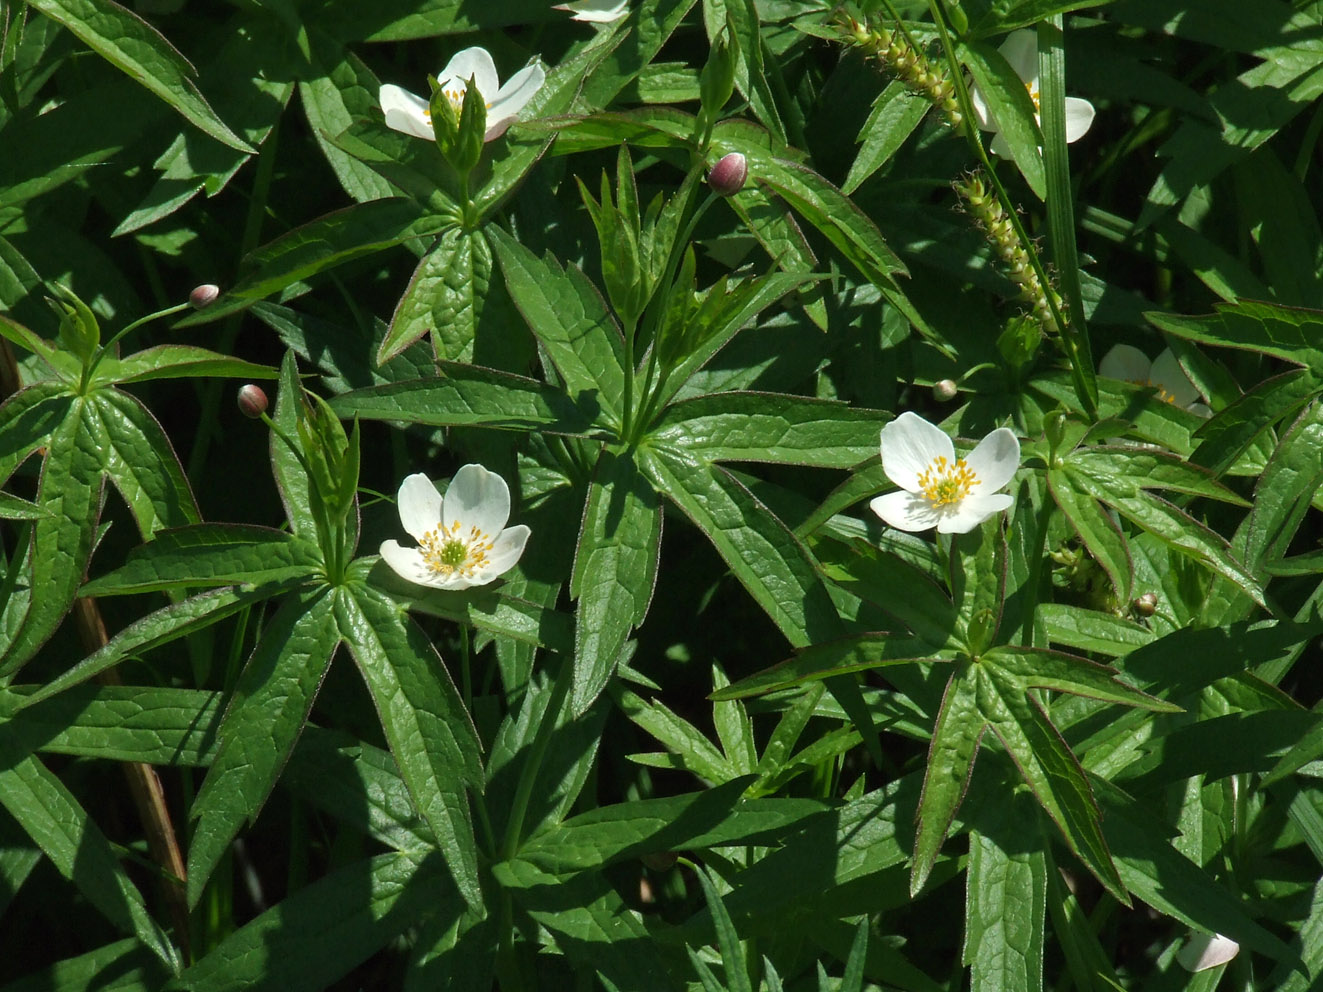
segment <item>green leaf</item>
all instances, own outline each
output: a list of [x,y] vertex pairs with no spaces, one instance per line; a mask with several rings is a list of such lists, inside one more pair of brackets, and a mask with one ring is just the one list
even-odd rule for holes
[[32,705],[81,683],[125,660],[200,630],[270,597],[271,591],[265,588],[248,592],[240,592],[230,588],[210,591],[163,608],[150,614],[124,628],[103,646],[60,675],[44,684],[25,701],[24,705]]
[[886,553],[860,540],[850,547],[850,556],[841,562],[825,564],[824,574],[850,592],[876,605],[901,622],[927,645],[929,654],[962,647],[958,638],[958,614],[951,600],[928,574],[910,562],[894,554]]
[[979,708],[993,732],[1008,751],[1039,802],[1060,829],[1069,847],[1118,901],[1129,906],[1130,901],[1107,846],[1100,824],[1100,813],[1082,767],[1036,698],[1027,698],[1016,680],[1006,678],[996,666],[978,666]]
[[711,461],[748,461],[806,465],[828,468],[850,468],[876,453],[881,422],[886,414],[841,403],[770,393],[728,392],[673,403],[650,432],[653,441],[684,451],[691,457]]
[[330,407],[343,418],[356,416],[366,420],[388,420],[442,426],[479,426],[518,431],[538,431],[574,435],[590,434],[601,422],[602,408],[594,401],[577,405],[560,390],[534,380],[485,368],[441,362],[442,375],[434,379],[419,379],[356,390],[332,398]]
[[1051,642],[1069,647],[1098,653],[1113,657],[1127,654],[1133,650],[1154,641],[1156,636],[1152,630],[1132,621],[1100,612],[1058,603],[1041,603],[1036,608],[1036,618],[1045,625]]
[[479,741],[471,721],[439,655],[426,636],[383,594],[363,585],[339,589],[333,594],[336,623],[372,695],[385,736],[415,803],[437,839],[458,890],[471,907],[482,906],[476,846],[465,788],[481,789],[483,779]]
[[[680,767],[714,783],[727,783],[737,778],[740,772],[692,723],[677,715],[660,701],[647,702],[632,692],[621,690],[617,696],[617,704],[625,716],[663,744],[675,759],[663,767]],[[649,764],[656,764],[651,761],[644,762],[644,756],[634,755],[633,760]]]
[[377,561],[372,566],[367,581],[387,593],[401,608],[447,619],[521,642],[550,649],[568,657],[574,651],[574,634],[571,617],[530,601],[502,593],[488,586],[460,591],[432,589],[408,582],[383,562]]
[[4,714],[7,728],[21,747],[46,752],[107,760],[193,767],[209,765],[214,755],[216,729],[224,702],[220,692],[135,686],[83,685],[30,706],[36,694],[25,691],[28,687],[0,692],[0,714]]
[[842,192],[848,195],[853,193],[896,153],[923,118],[931,104],[899,80],[891,80],[874,102],[870,115],[860,130],[858,140],[862,143],[842,187]]
[[250,153],[254,150],[218,118],[192,80],[197,71],[153,26],[111,0],[28,0],[29,4],[61,24],[105,59],[155,94],[201,130],[222,143],[243,152]]
[[[393,192],[390,184],[348,149],[342,150],[340,140],[347,129],[379,107],[379,81],[358,56],[341,45],[323,41],[319,33],[310,33],[313,70],[298,80],[298,90],[302,107],[323,155],[344,189],[355,201],[362,202],[389,197]],[[419,147],[425,144],[409,136],[399,135]]]
[[104,389],[94,393],[89,404],[89,424],[101,453],[104,472],[128,505],[143,538],[148,539],[160,529],[198,523],[201,517],[186,476],[164,431],[145,405],[135,398],[117,390]]
[[32,595],[20,628],[0,656],[0,674],[11,674],[28,661],[53,633],[71,607],[92,552],[98,522],[103,482],[95,426],[95,413],[89,400],[80,400],[70,407],[66,419],[50,435],[36,502],[46,513],[34,523],[29,588],[41,594]]
[[1048,470],[1047,479],[1052,497],[1091,555],[1107,575],[1118,602],[1125,603],[1130,599],[1133,569],[1126,541],[1116,522],[1102,511],[1093,497],[1079,492],[1074,488],[1068,475],[1060,470]]
[[1196,343],[1251,351],[1281,359],[1294,365],[1305,365],[1317,374],[1323,374],[1323,313],[1257,301],[1242,300],[1233,305],[1217,305],[1215,314],[1202,317],[1193,317],[1153,312],[1144,315],[1159,330]]
[[996,671],[998,683],[1011,682],[1023,690],[1033,688],[1065,692],[1103,701],[1165,713],[1181,712],[1181,708],[1153,697],[1118,680],[1116,671],[1112,668],[1056,651],[1012,645],[1001,645],[989,651],[982,659],[983,665]]
[[1316,403],[1306,410],[1280,439],[1266,468],[1256,484],[1253,508],[1236,538],[1236,545],[1249,568],[1257,572],[1266,559],[1279,559],[1285,555],[1323,481],[1323,409]]
[[628,361],[621,332],[596,289],[575,265],[565,269],[549,252],[539,259],[503,230],[493,225],[486,230],[495,248],[512,299],[555,366],[570,396],[580,403],[589,402],[604,408],[615,423],[619,423],[624,392],[624,368]]
[[694,866],[695,873],[699,879],[705,902],[715,924],[718,947],[721,954],[727,989],[731,992],[751,992],[749,977],[744,964],[744,956],[738,934],[707,869],[702,866]]
[[778,798],[756,799],[740,798],[750,779],[742,778],[699,792],[664,798],[627,801],[585,812],[531,838],[522,845],[518,857],[548,872],[563,873],[603,867],[649,854],[739,844],[773,844],[798,831],[815,818],[824,818],[833,807],[819,800]]
[[323,588],[292,593],[266,626],[238,680],[218,734],[221,745],[189,813],[197,821],[188,855],[188,904],[196,907],[208,880],[242,824],[254,822],[271,791],[303,727],[341,636],[332,614],[332,595]]
[[361,256],[376,253],[414,238],[437,234],[451,223],[440,217],[421,215],[415,202],[399,198],[388,198],[355,205],[334,211],[289,232],[253,252],[245,261],[246,274],[210,306],[178,322],[181,327],[211,322],[242,311],[254,303],[291,285]]
[[101,992],[139,992],[143,989],[161,987],[170,975],[160,962],[146,951],[141,942],[134,938],[126,938],[82,954],[60,960],[23,979],[4,985],[4,992],[80,992],[95,987]]
[[452,228],[445,231],[419,263],[393,314],[389,329],[377,352],[376,361],[379,366],[402,352],[425,334],[431,331],[433,349],[438,357],[453,361],[468,361],[472,359],[480,312],[489,289],[492,273],[492,254],[481,233]]
[[174,972],[180,965],[178,953],[158,924],[149,915],[141,895],[117,859],[105,836],[63,783],[38,760],[17,750],[12,741],[0,740],[0,802],[64,878],[72,880],[86,899],[119,929],[136,934],[137,938]]
[[310,579],[322,562],[315,546],[283,531],[249,525],[227,524],[202,524],[159,533],[153,541],[134,549],[125,565],[84,585],[81,595],[104,596],[190,587],[241,584],[251,587]]
[[672,500],[711,541],[728,566],[794,647],[799,647],[831,637],[840,631],[840,620],[809,555],[790,530],[730,474],[719,467],[697,464],[684,454],[657,446],[641,451],[640,465],[656,489]]
[[970,848],[966,894],[966,920],[962,959],[971,969],[970,992],[1002,992],[1010,989],[1039,992],[1043,989],[1044,934],[1048,867],[1044,844],[1025,840],[1038,834],[1036,816],[1012,795],[1009,802],[983,803],[969,832]]
[[911,898],[922,889],[936,862],[953,820],[966,794],[980,741],[987,727],[977,700],[978,671],[964,668],[949,679],[935,723],[929,749],[921,797],[919,803],[910,877]]
[[1271,426],[1284,417],[1290,415],[1323,391],[1319,380],[1309,369],[1297,369],[1264,380],[1230,406],[1220,412],[1200,430],[1200,443],[1190,456],[1191,462],[1206,468],[1215,475],[1231,470],[1237,461],[1261,436],[1271,437]]
[[305,409],[305,400],[295,357],[292,351],[287,351],[282,361],[279,387],[272,419],[279,430],[271,430],[269,450],[273,475],[292,533],[311,543],[320,539],[312,507],[311,484],[306,468],[306,458],[299,432],[298,425]]
[[577,599],[573,682],[570,699],[571,711],[578,716],[585,713],[612,677],[631,629],[641,623],[646,615],[656,579],[662,534],[662,512],[660,500],[646,477],[640,473],[632,452],[619,453],[603,448],[590,484],[575,555],[570,587],[571,596]]
[[1172,846],[1167,839],[1168,827],[1137,804],[1126,793],[1102,779],[1095,777],[1090,779],[1104,810],[1103,825],[1109,846],[1115,853],[1115,863],[1127,889],[1152,907],[1198,930],[1227,935],[1243,945],[1282,963],[1299,961],[1297,952],[1247,916],[1242,901]]
[[770,692],[849,673],[933,659],[931,646],[928,642],[911,637],[881,633],[869,633],[851,637],[809,645],[790,658],[772,667],[712,693],[709,698],[716,700],[738,699]]
[[1240,506],[1249,506],[1247,501],[1212,478],[1210,474],[1197,466],[1191,465],[1166,452],[1136,449],[1080,448],[1069,454],[1065,460],[1068,472],[1074,476],[1086,476],[1095,483],[1094,489],[1103,488],[1119,492],[1135,493],[1142,489],[1166,489],[1187,494],[1207,497]]
[[759,121],[772,133],[780,145],[786,142],[786,132],[777,109],[775,98],[764,72],[764,38],[760,23],[759,11],[752,0],[705,0],[704,13],[709,39],[715,39],[718,25],[728,25],[738,42],[738,54],[735,66],[735,83],[740,93],[748,100],[750,108]]
[[1003,55],[989,44],[971,43],[959,47],[959,58],[970,71],[976,85],[987,103],[989,115],[994,118],[1011,151],[1015,164],[1036,196],[1041,200],[1047,199],[1047,179],[1041,147],[1042,137],[1036,121],[1037,112],[1023,82]]
[[238,988],[276,992],[318,992],[338,982],[430,912],[454,919],[463,906],[449,882],[440,858],[434,855],[419,862],[407,855],[391,852],[346,865],[308,885],[232,933],[167,987],[175,992],[226,992]]
[[277,378],[278,372],[271,367],[240,360],[200,347],[168,344],[148,348],[121,359],[107,355],[102,361],[95,379],[125,384],[164,379],[191,377],[221,377],[265,380]]

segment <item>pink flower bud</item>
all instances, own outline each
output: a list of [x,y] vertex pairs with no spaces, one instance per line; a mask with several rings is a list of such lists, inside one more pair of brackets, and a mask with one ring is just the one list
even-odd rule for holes
[[1144,593],[1135,599],[1132,604],[1136,613],[1143,617],[1148,617],[1153,616],[1156,611],[1158,603],[1158,597],[1154,592],[1149,591]]
[[217,299],[220,293],[219,287],[213,284],[204,284],[196,287],[189,293],[189,303],[196,309],[201,309],[209,305]]
[[262,416],[268,408],[268,399],[263,389],[255,384],[246,384],[239,389],[237,396],[237,405],[241,412],[249,418],[256,419]]
[[940,402],[948,402],[953,399],[958,395],[958,386],[954,381],[948,378],[938,381],[933,385],[932,392],[934,399]]
[[713,167],[708,176],[709,184],[715,192],[722,196],[731,196],[740,191],[743,187],[747,178],[748,168],[746,157],[740,152],[731,152],[722,157]]

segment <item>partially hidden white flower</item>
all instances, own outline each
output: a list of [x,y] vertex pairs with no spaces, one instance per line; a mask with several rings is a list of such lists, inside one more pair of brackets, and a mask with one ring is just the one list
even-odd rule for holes
[[1013,501],[1011,495],[997,492],[1010,482],[1019,465],[1020,445],[1012,430],[999,428],[986,435],[966,459],[956,459],[952,439],[941,429],[912,412],[905,412],[881,429],[882,466],[888,478],[902,489],[870,500],[870,508],[887,524],[900,530],[915,532],[935,527],[939,533],[967,533],[994,513],[1008,509]]
[[628,0],[571,0],[571,2],[554,5],[553,9],[571,12],[572,19],[583,22],[610,23],[623,18],[628,12]]
[[531,531],[525,524],[506,528],[510,510],[510,493],[504,478],[476,464],[468,464],[457,470],[443,499],[427,476],[419,472],[403,480],[398,493],[398,509],[403,527],[418,543],[418,548],[404,548],[393,539],[381,543],[380,556],[395,572],[411,582],[442,589],[455,590],[486,584],[512,568],[521,556]]
[[1239,950],[1239,943],[1220,934],[1211,934],[1192,931],[1187,941],[1177,955],[1177,961],[1188,971],[1197,973],[1225,964],[1235,958]]
[[[998,49],[1024,83],[1035,109],[1035,122],[1041,124],[1040,109],[1040,87],[1038,65],[1037,34],[1033,29],[1021,29],[1011,33]],[[1010,147],[980,88],[976,84],[971,87],[970,97],[979,126],[982,130],[995,132],[989,147],[994,154],[1004,157],[1011,157]],[[1096,112],[1090,102],[1081,98],[1066,97],[1064,101],[1066,140],[1069,144],[1079,139],[1089,130]]]
[[1202,401],[1197,389],[1188,378],[1170,349],[1164,349],[1153,362],[1139,348],[1119,343],[1109,350],[1099,365],[1099,375],[1157,389],[1157,398],[1206,418],[1212,415],[1212,409]]
[[[470,78],[487,105],[487,127],[483,140],[490,141],[502,135],[519,113],[545,82],[545,72],[538,62],[521,69],[501,87],[493,58],[484,48],[474,46],[457,53],[437,76],[442,91],[459,114]],[[428,100],[392,84],[380,86],[379,100],[387,126],[404,133],[430,140],[434,137]]]

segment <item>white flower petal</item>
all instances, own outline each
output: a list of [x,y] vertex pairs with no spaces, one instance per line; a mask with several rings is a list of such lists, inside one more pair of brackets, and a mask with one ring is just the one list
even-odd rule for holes
[[385,84],[379,88],[379,101],[388,127],[417,137],[433,139],[433,130],[425,112],[428,107],[428,102],[420,97],[392,84]]
[[510,498],[508,486],[502,477],[477,464],[468,464],[458,469],[450,484],[441,507],[440,520],[448,527],[456,521],[460,522],[465,531],[472,526],[492,536],[499,535],[509,518]]
[[1152,365],[1147,356],[1139,349],[1126,344],[1119,344],[1111,348],[1103,358],[1099,366],[1099,375],[1114,379],[1143,384],[1150,381]]
[[1064,101],[1065,123],[1065,139],[1067,143],[1073,143],[1083,136],[1090,128],[1095,115],[1095,109],[1090,102],[1082,98],[1066,97]]
[[886,476],[907,492],[918,492],[920,488],[918,477],[939,457],[945,457],[950,464],[954,462],[954,447],[950,438],[939,428],[912,412],[907,411],[882,428],[880,439],[881,458]]
[[1228,963],[1238,954],[1239,944],[1232,939],[1219,934],[1192,932],[1185,945],[1177,955],[1177,961],[1187,970],[1196,973]]
[[490,102],[488,117],[489,124],[485,139],[489,141],[500,135],[517,116],[519,112],[539,90],[545,82],[545,72],[540,64],[534,63],[516,73]]
[[497,537],[492,549],[488,554],[489,565],[481,571],[482,583],[488,582],[505,573],[516,564],[522,555],[531,532],[527,525],[516,525],[505,530]]
[[901,490],[876,497],[869,502],[870,509],[887,524],[896,529],[909,532],[916,532],[930,529],[939,524],[940,516],[931,503],[923,497]]
[[429,478],[424,473],[415,473],[403,480],[397,495],[397,507],[404,530],[420,543],[426,534],[435,528],[441,520],[442,498]]
[[990,143],[989,149],[993,154],[1003,158],[1013,158],[1013,156],[1010,145],[1001,131],[997,130]]
[[966,533],[973,529],[994,514],[1008,509],[1014,501],[1010,494],[1000,493],[990,494],[971,494],[938,519],[937,528],[938,533]]
[[571,2],[557,5],[553,8],[572,12],[572,19],[583,22],[609,23],[624,17],[628,11],[628,0],[575,0]]
[[490,103],[499,91],[499,79],[493,59],[486,49],[475,46],[456,53],[437,76],[437,80],[444,89],[451,80],[466,84],[472,78],[484,100]]
[[987,131],[997,131],[998,127],[980,87],[970,81],[969,86],[969,93],[976,120],[980,129]]
[[387,540],[380,545],[379,553],[388,566],[407,581],[423,585],[436,585],[435,577],[431,572],[417,549],[403,547],[394,540]]
[[1153,362],[1148,380],[1166,392],[1174,404],[1182,408],[1186,408],[1200,399],[1200,395],[1196,387],[1189,380],[1176,357],[1170,349],[1164,349]]
[[978,482],[965,502],[984,494],[991,494],[1004,487],[1013,477],[1019,466],[1020,452],[1019,442],[1014,433],[1007,428],[999,428],[986,435],[965,460],[967,467],[978,477]]
[[1038,63],[1037,32],[1032,29],[1021,29],[1012,32],[997,49],[1022,80],[1033,84],[1033,88],[1037,90],[1038,78]]
[[1194,402],[1185,407],[1188,411],[1203,419],[1207,419],[1212,417],[1214,411],[1208,404],[1201,402]]

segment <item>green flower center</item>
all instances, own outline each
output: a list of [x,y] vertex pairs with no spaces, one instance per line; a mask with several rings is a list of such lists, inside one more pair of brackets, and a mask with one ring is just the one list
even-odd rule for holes
[[462,522],[454,521],[449,528],[441,525],[426,534],[420,542],[420,552],[426,565],[432,574],[447,577],[457,573],[469,579],[479,570],[490,564],[488,553],[494,548],[491,536],[475,527],[470,526],[465,534]]
[[968,496],[972,489],[979,481],[975,473],[970,470],[963,459],[958,459],[953,465],[943,456],[939,456],[917,477],[923,496],[931,503],[938,507],[956,505]]

